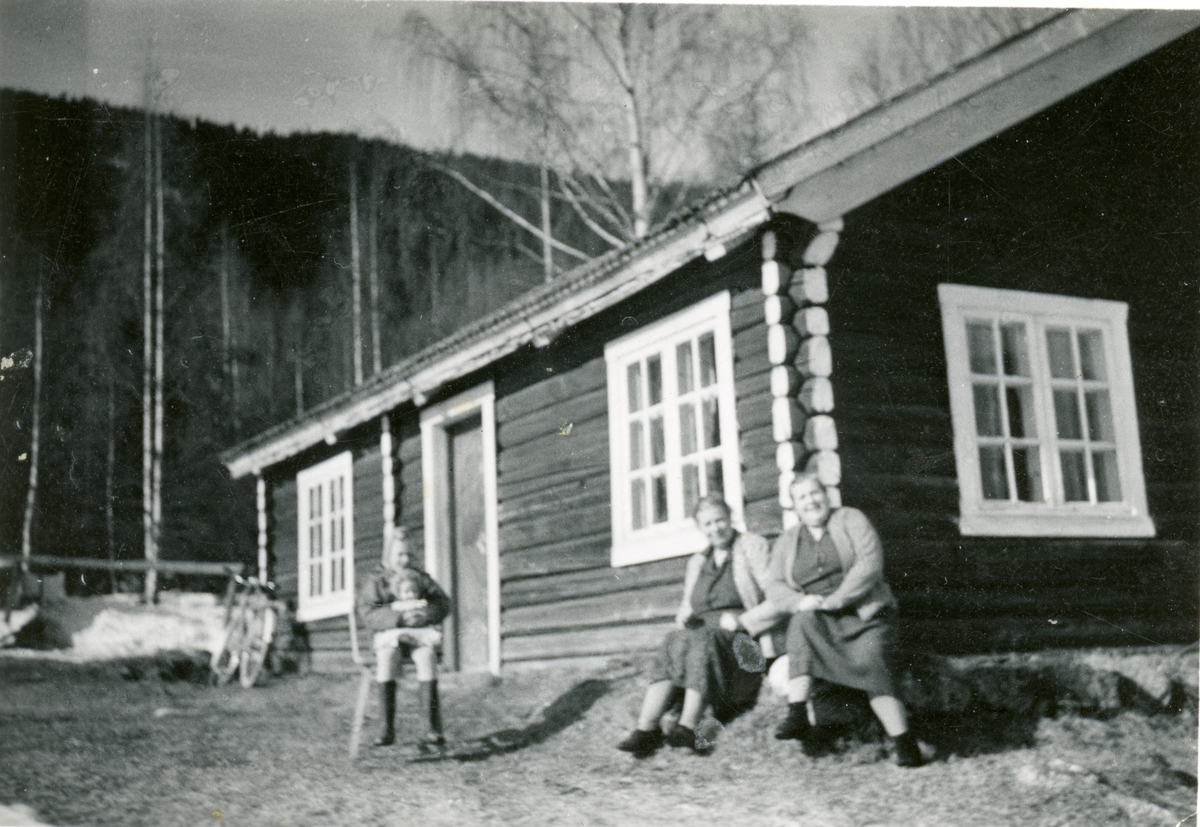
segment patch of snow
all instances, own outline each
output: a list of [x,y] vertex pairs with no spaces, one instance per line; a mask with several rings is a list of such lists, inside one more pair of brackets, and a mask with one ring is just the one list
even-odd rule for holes
[[147,606],[134,602],[115,602],[102,610],[88,627],[72,635],[72,649],[79,658],[88,659],[149,655],[164,651],[211,651],[219,641],[223,626],[224,610],[212,594],[168,593],[161,595],[158,605]]

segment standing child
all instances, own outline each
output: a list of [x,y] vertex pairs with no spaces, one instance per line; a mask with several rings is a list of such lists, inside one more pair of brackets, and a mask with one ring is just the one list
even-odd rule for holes
[[421,743],[432,745],[444,744],[439,705],[436,669],[438,648],[442,643],[441,623],[450,611],[451,601],[442,588],[428,574],[412,566],[405,529],[397,527],[384,551],[382,564],[363,585],[358,594],[357,609],[361,624],[375,632],[372,645],[376,660],[376,682],[380,687],[384,727],[374,746],[388,746],[395,742],[396,683],[403,657],[410,656],[416,667],[421,704],[427,718],[427,731]]

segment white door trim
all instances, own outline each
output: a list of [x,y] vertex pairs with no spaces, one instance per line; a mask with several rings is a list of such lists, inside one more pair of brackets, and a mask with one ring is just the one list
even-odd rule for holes
[[[440,561],[450,550],[444,547],[450,534],[445,503],[450,480],[447,459],[448,440],[447,429],[467,418],[477,415],[481,417],[487,592],[488,648],[489,672],[500,675],[500,566],[499,562],[494,385],[489,381],[463,393],[422,410],[420,420],[421,428],[425,555],[425,566],[429,574],[440,582]],[[441,583],[445,588],[453,584]]]

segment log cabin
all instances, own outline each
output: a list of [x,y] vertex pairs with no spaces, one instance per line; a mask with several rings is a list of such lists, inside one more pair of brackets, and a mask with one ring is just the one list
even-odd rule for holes
[[715,193],[636,243],[593,260],[400,362],[367,383],[222,454],[231,475],[257,477],[260,562],[308,629],[316,669],[349,665],[348,625],[355,574],[375,565],[385,536],[402,525],[427,568],[455,597],[443,655],[447,669],[499,673],[507,664],[632,653],[658,645],[679,599],[685,557],[703,544],[686,515],[698,496],[719,490],[744,528],[774,537],[793,517],[784,507],[789,480],[801,469],[816,470],[837,501],[865,510],[882,534],[906,647],[940,653],[1195,641],[1197,637],[1198,252],[1200,18],[1193,12],[1071,10],[749,172],[737,186]]

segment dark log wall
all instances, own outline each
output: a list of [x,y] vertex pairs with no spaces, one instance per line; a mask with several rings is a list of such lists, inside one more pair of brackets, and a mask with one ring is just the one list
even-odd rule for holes
[[[777,481],[771,435],[766,338],[757,259],[752,244],[728,262],[700,266],[673,278],[658,297],[641,295],[543,354],[522,354],[523,366],[498,380],[497,419],[499,528],[502,589],[502,656],[505,662],[620,653],[657,646],[668,627],[681,595],[684,558],[618,568],[611,567],[611,529],[607,386],[602,343],[647,323],[727,287],[733,292],[735,370],[747,519],[756,530],[778,530]],[[766,463],[772,474],[756,473]]]
[[[1143,61],[847,216],[845,234],[830,268],[836,412],[844,474],[843,500],[866,511],[885,537],[890,581],[898,589],[908,644],[925,649],[975,651],[1059,644],[1134,644],[1196,640],[1198,479],[1197,321],[1200,317],[1196,228],[1200,164],[1197,160],[1197,48],[1193,37]],[[1057,540],[1030,538],[963,538],[957,531],[958,496],[937,287],[944,282],[1119,300],[1129,303],[1129,329],[1149,506],[1158,531],[1153,540]]]
[[[374,421],[350,434],[331,447],[323,446],[275,470],[270,488],[272,574],[279,597],[293,601],[298,601],[298,526],[296,472],[346,450],[353,451],[354,558],[356,583],[369,574],[380,561],[383,521],[382,478],[378,424]],[[306,623],[313,668],[322,671],[347,669],[352,665],[347,618],[342,616]]]

